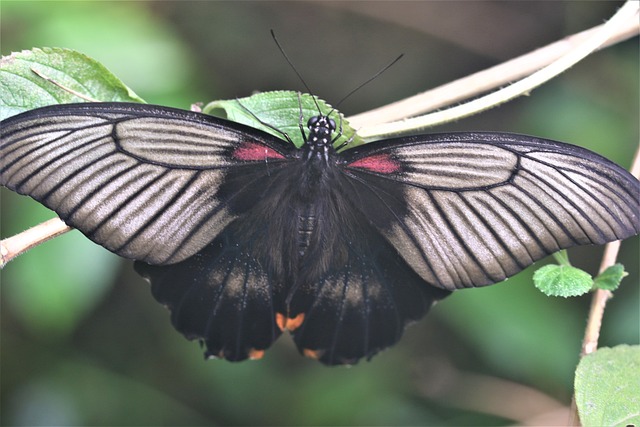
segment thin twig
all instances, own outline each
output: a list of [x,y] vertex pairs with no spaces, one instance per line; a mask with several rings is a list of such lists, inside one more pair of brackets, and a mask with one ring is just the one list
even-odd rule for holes
[[[538,71],[504,88],[469,102],[444,110],[421,116],[395,122],[378,124],[366,127],[358,132],[361,137],[367,138],[401,134],[422,129],[467,117],[497,106],[523,95],[529,94],[532,90],[560,74],[580,61],[603,45],[606,41],[619,34],[621,29],[627,29],[630,21],[635,27],[636,34],[640,26],[638,22],[638,13],[640,9],[640,2],[630,0],[618,10],[614,16],[596,31],[590,34],[588,38],[572,48],[564,55]],[[354,122],[353,118],[349,118],[350,123]]]
[[[390,122],[434,111],[440,108],[457,103],[518,80],[540,69],[561,57],[603,29],[604,24],[572,35],[526,54],[473,74],[399,101],[349,117],[350,124],[356,128],[365,128],[369,126]],[[601,46],[597,50],[613,45],[628,39],[638,34],[639,26],[637,20],[630,19],[618,28],[616,33]]]
[[0,268],[4,267],[7,263],[17,256],[38,245],[57,236],[65,233],[71,230],[60,218],[53,218],[16,235],[0,241]]

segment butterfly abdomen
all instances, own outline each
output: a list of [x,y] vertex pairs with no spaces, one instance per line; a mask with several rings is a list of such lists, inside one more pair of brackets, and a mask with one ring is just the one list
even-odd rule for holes
[[298,216],[297,240],[298,252],[299,256],[303,257],[305,253],[311,242],[312,236],[317,224],[317,218],[314,213],[310,213],[306,215],[302,215]]

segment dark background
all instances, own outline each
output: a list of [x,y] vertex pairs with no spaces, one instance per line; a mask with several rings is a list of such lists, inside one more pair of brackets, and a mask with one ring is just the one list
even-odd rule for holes
[[[532,269],[493,287],[458,292],[437,306],[427,318],[409,328],[398,345],[352,368],[328,368],[299,356],[289,337],[283,336],[261,361],[235,364],[224,361],[203,361],[201,348],[171,329],[168,312],[151,298],[148,286],[132,270],[131,263],[119,259],[73,231],[18,258],[1,271],[1,425],[506,425],[527,420],[536,425],[565,423],[590,297],[555,299],[544,297],[531,284]],[[193,102],[246,96],[255,91],[304,88],[273,43],[268,30],[273,29],[315,94],[334,103],[400,53],[405,53],[403,60],[340,106],[347,116],[392,102],[491,66],[573,33],[597,25],[614,13],[620,2],[240,2],[20,2],[1,1],[1,54],[35,47],[54,46],[74,48],[102,62],[148,102],[186,108]],[[597,53],[530,95],[488,112],[435,130],[493,130],[533,134],[590,148],[628,168],[638,140],[638,42],[637,38]],[[620,258],[630,273],[605,313],[601,346],[639,343],[638,238],[624,241]],[[54,215],[38,204],[2,189],[2,237],[7,237]],[[602,247],[570,250],[573,263],[595,274]]]

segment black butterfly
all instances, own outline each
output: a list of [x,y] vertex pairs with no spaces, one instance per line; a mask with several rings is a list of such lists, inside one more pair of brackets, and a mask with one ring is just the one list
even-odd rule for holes
[[499,133],[450,133],[412,136],[376,142],[338,153],[334,148],[336,122],[322,115],[309,119],[306,143],[301,149],[262,131],[206,115],[158,106],[118,103],[86,103],[39,108],[7,119],[1,123],[0,162],[1,184],[21,194],[27,194],[58,213],[63,220],[115,254],[136,260],[135,269],[151,282],[154,298],[170,307],[173,325],[187,337],[205,341],[208,355],[235,361],[259,357],[284,330],[290,331],[300,351],[327,364],[349,364],[370,356],[398,341],[406,325],[421,318],[434,303],[456,289],[486,285],[503,280],[550,253],[575,245],[599,244],[632,236],[640,231],[639,206],[640,182],[619,166],[583,148],[534,137]]

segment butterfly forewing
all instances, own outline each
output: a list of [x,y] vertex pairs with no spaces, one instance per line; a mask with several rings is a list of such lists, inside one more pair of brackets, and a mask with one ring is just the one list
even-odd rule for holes
[[[578,147],[538,138],[496,133],[463,133],[457,134],[425,135],[392,140],[346,151],[343,167],[346,173],[360,184],[350,197],[359,201],[361,212],[375,212],[369,217],[400,254],[427,283],[448,289],[486,285],[505,279],[537,260],[560,249],[583,244],[598,244],[631,236],[639,232],[639,184],[628,172],[598,155]],[[382,185],[385,180],[394,183]]]
[[238,215],[218,193],[229,169],[259,164],[261,173],[268,173],[262,165],[267,164],[273,169],[276,163],[287,162],[291,151],[286,142],[240,125],[234,126],[209,116],[161,107],[120,103],[114,104],[82,104],[50,107],[29,112],[3,121],[0,170],[1,184],[22,194],[27,194],[55,211],[68,224],[78,229],[94,241],[122,256],[157,264],[174,263],[193,255],[209,243]]

